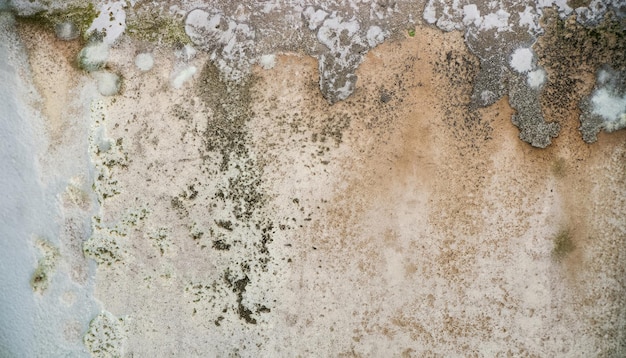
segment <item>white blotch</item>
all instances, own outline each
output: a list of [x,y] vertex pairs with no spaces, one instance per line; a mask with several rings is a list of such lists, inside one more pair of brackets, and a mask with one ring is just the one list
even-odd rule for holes
[[463,6],[463,12],[464,16],[462,21],[464,25],[467,26],[471,24],[473,24],[478,27],[481,24],[482,20],[481,15],[480,17],[480,12],[475,4],[469,4],[471,5],[467,5]]
[[626,128],[626,94],[618,95],[611,89],[604,87],[594,91],[591,99],[592,109],[592,113],[601,116],[605,122],[604,124],[606,131],[610,132],[622,128]]
[[256,61],[255,32],[247,23],[239,23],[219,12],[214,11],[210,12],[199,9],[195,9],[188,13],[185,22],[185,30],[195,45],[204,50],[211,53],[211,57],[222,74],[230,80],[237,81],[241,80],[250,69],[250,65]]
[[520,73],[525,73],[533,69],[533,58],[534,56],[532,50],[528,48],[520,48],[515,50],[511,57],[510,66],[516,71]]
[[139,53],[135,58],[135,64],[138,69],[142,71],[149,71],[154,65],[154,59],[151,53]]
[[607,81],[611,79],[611,74],[608,72],[604,70],[600,70],[598,73],[597,79],[597,83],[600,85],[604,85]]
[[175,89],[181,88],[183,84],[193,77],[197,70],[195,66],[188,66],[184,68],[174,72],[171,79],[171,83],[172,87],[177,88]]
[[194,58],[197,53],[197,50],[192,46],[188,44],[184,45],[180,50],[176,51],[176,56],[181,59],[185,61],[189,61]]
[[101,95],[106,96],[112,96],[118,93],[120,89],[121,85],[121,79],[117,74],[109,72],[95,72],[93,75],[97,82],[97,88]]
[[530,87],[534,89],[538,89],[539,88],[545,83],[546,75],[545,71],[540,68],[535,70],[528,73],[527,78],[527,82]]
[[105,4],[99,9],[100,13],[98,17],[96,17],[86,33],[90,33],[94,31],[105,32],[106,34],[103,40],[105,43],[111,45],[119,38],[126,28],[126,15],[124,8],[126,5],[126,1],[119,1]]
[[106,62],[108,58],[109,54],[109,49],[108,45],[102,42],[95,42],[89,44],[82,49],[79,53],[78,60],[80,67],[89,72],[98,70],[102,68]]
[[433,24],[437,22],[437,18],[435,6],[433,1],[429,1],[424,10],[423,17],[429,24]]
[[501,9],[494,13],[489,14],[484,17],[481,26],[481,30],[488,30],[496,28],[498,32],[510,29],[508,22],[510,15],[511,14]]
[[371,26],[368,30],[366,36],[367,42],[368,40],[368,45],[372,48],[382,43],[385,39],[385,33],[380,27],[376,26]]
[[276,64],[276,56],[272,54],[268,55],[264,55],[259,58],[259,64],[262,68],[266,70],[274,68]]
[[536,31],[540,30],[539,21],[539,15],[535,12],[533,8],[529,6],[526,6],[524,11],[518,13],[520,18],[519,23],[519,27],[527,26],[529,30]]
[[497,97],[495,93],[489,90],[485,90],[481,92],[481,99],[485,105],[493,102]]
[[346,34],[348,38],[352,38],[359,30],[360,27],[358,22],[354,19],[350,21],[342,21],[342,17],[338,16],[325,20],[323,26],[318,30],[317,37],[319,41],[332,51],[336,51],[341,47],[340,40],[340,35]]
[[58,38],[65,41],[70,41],[76,39],[80,34],[79,30],[74,23],[67,21],[69,22],[62,22],[55,25],[55,33]]
[[328,13],[320,9],[316,10],[312,7],[307,7],[302,13],[305,19],[307,20],[309,29],[312,30],[316,30],[322,23],[328,15]]

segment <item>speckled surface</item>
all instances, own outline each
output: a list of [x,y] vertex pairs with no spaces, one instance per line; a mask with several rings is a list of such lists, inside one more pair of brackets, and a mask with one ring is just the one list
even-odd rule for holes
[[[46,17],[27,17],[31,8],[53,9],[59,4],[12,2],[22,16],[11,28],[29,60],[22,76],[31,80],[39,98],[33,104],[48,142],[37,159],[44,178],[56,178],[58,236],[33,242],[40,250],[29,278],[37,297],[98,306],[87,321],[66,314],[66,327],[76,334],[41,339],[61,352],[97,357],[223,357],[345,357],[501,356],[618,357],[626,351],[626,219],[626,132],[606,126],[595,113],[623,113],[594,111],[598,90],[610,88],[616,99],[623,95],[624,23],[617,3],[591,13],[557,4],[554,10],[530,3],[459,4],[374,1],[295,3],[132,2],[110,17],[126,30],[120,35],[97,33],[66,41],[59,39]],[[87,45],[107,44],[106,61],[87,72],[79,52]],[[531,87],[529,72],[545,71],[544,81]],[[71,292],[54,288],[62,276],[75,286]],[[151,67],[136,59],[150,53]],[[45,356],[43,345],[34,348],[36,356]],[[87,9],[82,1],[67,5]]]

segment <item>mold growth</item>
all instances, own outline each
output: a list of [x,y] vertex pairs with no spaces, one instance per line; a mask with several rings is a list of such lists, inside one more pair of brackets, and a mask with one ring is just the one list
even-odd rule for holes
[[512,123],[520,129],[519,138],[535,147],[544,148],[551,144],[551,139],[557,137],[561,128],[559,124],[555,122],[546,122],[540,104],[540,94],[529,87],[524,79],[521,75],[512,75],[509,84],[509,100],[511,107],[517,111],[512,117]]
[[140,71],[145,72],[151,70],[154,65],[154,59],[151,53],[139,53],[135,58],[135,65]]
[[121,88],[122,84],[121,78],[118,74],[106,71],[100,71],[93,74],[93,75],[97,82],[97,88],[100,94],[104,96],[112,96],[118,94]]
[[[248,122],[253,115],[251,110],[253,77],[249,77],[243,82],[232,81],[222,74],[213,63],[207,62],[195,83],[195,91],[208,112],[205,129],[196,133],[203,139],[199,148],[199,157],[203,159],[200,168],[213,184],[213,195],[208,194],[209,201],[213,203],[210,219],[200,224],[208,228],[207,235],[197,229],[197,223],[189,223],[194,242],[202,248],[211,248],[224,273],[224,281],[209,285],[200,284],[221,300],[225,308],[220,314],[223,320],[227,312],[232,312],[247,324],[257,324],[261,313],[270,312],[265,303],[256,302],[263,297],[247,293],[251,289],[256,292],[265,281],[269,263],[272,259],[269,248],[274,230],[265,207],[267,200],[264,193],[263,168],[249,144]],[[193,185],[188,185],[188,192],[172,198],[171,205],[178,213],[184,213],[180,220],[187,220],[196,213],[192,200],[203,193]],[[180,119],[188,120],[191,114],[180,106],[174,106],[171,114]],[[205,313],[204,306],[214,303],[198,298],[196,309]]]
[[79,53],[77,57],[77,61],[80,68],[88,72],[98,71],[104,67],[108,59],[109,53],[109,47],[104,43],[100,41],[92,41],[85,46]]
[[258,305],[254,312],[247,307],[243,304],[244,296],[247,285],[251,282],[248,276],[244,274],[242,278],[233,277],[228,270],[224,275],[224,279],[228,285],[232,288],[233,292],[237,294],[237,312],[240,318],[246,321],[246,323],[253,324],[257,324],[257,320],[251,316],[255,313],[263,312],[265,313],[271,310],[263,305]]
[[126,28],[126,22],[125,24],[126,14],[125,9],[128,4],[124,1],[110,1],[101,4],[100,12],[87,30],[86,36],[87,35],[91,36],[92,33],[97,33],[101,34],[102,41],[109,45],[111,45],[116,42],[119,37],[123,34]]
[[100,217],[96,216],[92,218],[92,235],[83,244],[83,251],[85,256],[92,258],[100,265],[110,266],[116,263],[123,262],[127,252],[121,245],[126,242],[128,237],[135,234],[144,220],[146,219],[149,213],[146,208],[135,210],[129,210],[119,221],[112,225],[105,224]]
[[212,55],[215,64],[220,70],[222,76],[230,81],[238,82],[248,76],[253,60],[256,56],[255,37],[255,30],[244,20],[231,18],[218,9],[210,9],[206,11],[202,9],[195,9],[188,13],[185,20],[185,31],[193,43]]
[[166,228],[159,228],[146,234],[147,239],[151,241],[153,245],[157,248],[162,256],[165,254],[170,245],[170,241],[168,238],[170,229]]
[[46,240],[42,239],[37,239],[36,243],[41,255],[36,268],[31,278],[30,284],[33,290],[34,291],[40,294],[44,293],[48,287],[49,283],[58,263],[60,256],[59,250]]
[[560,231],[559,231],[553,239],[553,243],[552,256],[556,261],[560,261],[564,259],[569,253],[573,252],[576,248],[574,244],[569,230],[565,229]]
[[581,124],[580,130],[586,143],[591,143],[597,141],[597,133],[602,130],[608,132],[612,132],[621,129],[626,128],[626,71],[619,72],[614,70],[609,66],[606,66],[599,70],[597,74],[595,88],[591,95],[581,101],[581,114],[580,118]]
[[111,265],[122,260],[122,252],[119,243],[126,234],[125,230],[118,228],[107,228],[101,225],[99,217],[93,217],[93,235],[83,244],[83,251],[85,256],[92,258],[100,265]]
[[105,121],[105,105],[103,101],[93,101],[90,105],[92,123],[89,141],[89,150],[95,169],[96,179],[93,184],[92,189],[96,194],[99,203],[120,193],[119,184],[116,175],[119,171],[126,170],[130,162],[128,156],[128,152],[124,149],[123,138],[112,139],[107,137]]
[[[569,112],[574,109],[585,90],[583,80],[586,73],[593,72],[601,65],[609,63],[623,70],[625,47],[624,17],[616,18],[613,11],[620,13],[618,5],[595,2],[579,3],[584,6],[573,9],[562,2],[545,2],[527,6],[523,13],[511,3],[507,2],[462,5],[461,3],[444,0],[429,0],[423,14],[424,19],[444,31],[464,30],[467,47],[481,59],[481,70],[475,79],[471,105],[478,107],[491,105],[508,92],[510,105],[518,111],[511,120],[520,130],[520,138],[536,147],[544,148],[551,144],[551,139],[557,136]],[[554,3],[558,8],[549,8]]]
[[[542,86],[541,103],[548,118],[561,122],[568,120],[570,113],[579,107],[583,109],[580,128],[584,140],[589,143],[595,141],[599,129],[614,128],[593,110],[593,97],[597,102],[602,99],[602,90],[609,82],[602,81],[602,73],[597,70],[602,67],[606,73],[611,73],[619,78],[609,86],[615,93],[611,95],[619,99],[620,93],[624,88],[622,73],[626,70],[626,35],[624,19],[618,19],[612,12],[608,12],[602,21],[592,27],[586,27],[577,22],[575,17],[561,19],[556,11],[546,9],[542,23],[546,33],[541,36],[533,47],[540,63],[545,68],[549,80]],[[583,99],[584,94],[591,91],[592,82],[588,81],[596,75],[596,94]],[[617,106],[620,101],[609,101]],[[610,122],[618,123],[614,117]],[[609,63],[611,68],[602,66]]]
[[105,311],[94,318],[91,322],[88,330],[83,337],[83,341],[85,346],[93,358],[106,357],[120,357],[124,356],[124,346],[126,338],[127,328],[127,320],[123,318],[117,318],[112,314]]

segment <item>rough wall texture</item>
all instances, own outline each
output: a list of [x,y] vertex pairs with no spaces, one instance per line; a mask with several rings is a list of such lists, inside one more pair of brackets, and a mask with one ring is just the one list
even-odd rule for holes
[[[72,352],[96,357],[317,356],[393,357],[454,356],[513,356],[620,357],[626,353],[626,134],[619,130],[624,113],[624,22],[619,5],[593,1],[581,8],[559,2],[553,10],[528,2],[459,3],[376,0],[345,2],[194,2],[180,1],[109,3],[12,2],[13,9],[23,17],[14,26],[30,59],[24,75],[31,76],[40,98],[34,105],[41,113],[49,143],[40,162],[47,169],[71,159],[79,147],[85,164],[59,173],[60,228],[53,264],[104,311],[77,325],[85,349]],[[53,297],[54,279],[34,290]],[[89,17],[93,24],[85,27],[67,13]],[[34,283],[41,272],[33,261]]]

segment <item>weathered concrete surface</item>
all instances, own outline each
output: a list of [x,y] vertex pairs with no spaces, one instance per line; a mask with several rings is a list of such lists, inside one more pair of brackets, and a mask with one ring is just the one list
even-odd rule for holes
[[[68,220],[60,239],[61,265],[70,266],[78,285],[90,279],[87,262],[96,262],[95,295],[104,310],[81,332],[86,349],[91,356],[251,356],[622,356],[626,349],[625,270],[626,132],[598,133],[599,142],[589,146],[580,138],[579,101],[592,93],[597,64],[582,56],[570,59],[590,64],[581,73],[558,76],[565,69],[556,60],[573,48],[563,34],[585,30],[570,19],[563,32],[547,29],[543,42],[523,34],[499,56],[496,48],[478,50],[461,32],[444,32],[412,21],[410,31],[391,32],[386,42],[370,47],[350,74],[358,77],[345,100],[329,102],[328,92],[319,90],[324,48],[303,50],[294,44],[300,35],[286,32],[284,54],[268,42],[273,32],[245,33],[257,13],[234,5],[223,9],[207,5],[202,9],[225,31],[203,27],[196,40],[192,31],[141,32],[119,38],[111,44],[104,66],[91,74],[78,68],[77,57],[86,40],[62,41],[43,25],[25,21],[17,27],[27,50],[50,140],[48,168],[75,153],[66,143],[80,143],[92,166],[90,175],[69,182],[61,200],[67,213],[92,213],[90,229]],[[98,95],[99,73],[113,73],[123,80],[118,94]],[[620,60],[618,49],[602,31],[606,58]],[[513,60],[510,54],[519,48],[532,49],[533,57],[528,63]],[[527,73],[545,69],[546,81],[531,87]],[[126,14],[127,26],[142,8],[150,15],[148,3],[140,3]],[[151,54],[153,68],[135,65],[137,54]],[[382,16],[398,12],[404,2],[386,2]],[[534,121],[527,129],[513,127],[510,118]],[[189,16],[172,17],[164,23],[188,25]],[[300,38],[314,48],[319,30]],[[308,29],[314,15],[297,19]],[[537,146],[549,146],[542,151],[517,139],[521,136]],[[532,131],[547,124],[547,137]],[[368,41],[359,22],[358,41]],[[491,93],[476,95],[479,82]],[[564,23],[553,16],[550,25],[558,28]],[[376,12],[367,13],[371,22],[381,20]],[[563,87],[579,74],[575,87]],[[217,44],[204,43],[202,35],[211,37]],[[486,60],[490,50],[498,60]]]

